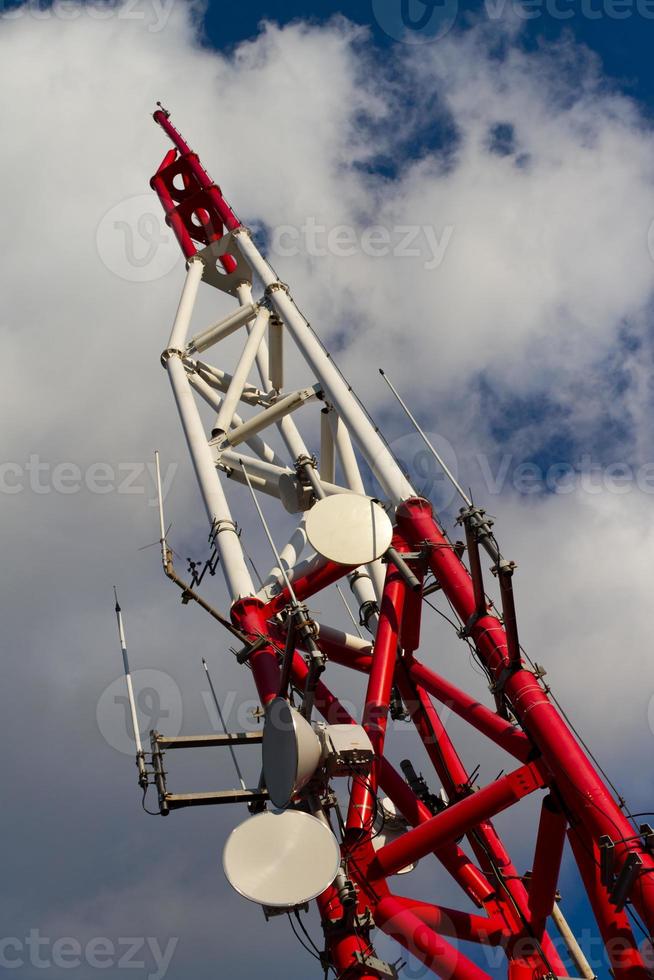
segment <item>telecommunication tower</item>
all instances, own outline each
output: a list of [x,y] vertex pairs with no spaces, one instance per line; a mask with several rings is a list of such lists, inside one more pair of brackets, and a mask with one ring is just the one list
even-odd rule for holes
[[[515,566],[503,556],[486,512],[475,505],[444,467],[462,501],[458,519],[464,542],[451,541],[428,500],[417,493],[346,380],[266,258],[161,106],[153,117],[173,144],[151,181],[186,260],[186,280],[163,357],[209,522],[213,566],[222,569],[232,603],[227,616],[199,594],[199,576],[186,583],[175,570],[160,507],[164,572],[182,589],[182,602],[197,602],[238,640],[237,661],[250,668],[262,707],[263,727],[260,731],[172,737],[153,731],[149,754],[138,744],[139,784],[156,786],[161,814],[193,805],[246,803],[251,815],[232,832],[225,845],[223,868],[235,891],[262,906],[268,918],[285,912],[304,929],[300,911],[315,899],[325,935],[316,970],[346,980],[398,977],[400,966],[380,959],[370,939],[375,929],[384,931],[438,976],[454,980],[482,980],[490,975],[460,948],[462,943],[502,948],[510,980],[537,980],[569,975],[552,931],[563,939],[573,976],[595,976],[564,917],[557,888],[564,848],[570,847],[616,979],[643,980],[651,974],[650,940],[638,945],[632,921],[651,938],[654,927],[654,830],[635,823],[600,775],[519,641],[512,583]],[[262,776],[258,786],[247,788],[238,768],[239,789],[176,795],[168,789],[164,754],[184,747],[248,745],[261,752]],[[489,679],[489,705],[485,705],[422,662],[421,614],[426,596],[439,592],[457,617],[456,630]],[[506,754],[508,771],[482,787],[464,766],[434,704],[443,704]],[[461,888],[471,912],[397,896],[392,881],[422,860],[437,862]],[[540,799],[531,871],[519,874],[492,820],[533,793]],[[226,486],[253,499],[264,541],[276,560],[270,574],[257,587],[252,579],[228,501]],[[410,718],[435,770],[439,791],[405,759],[397,771],[385,752],[389,715]],[[315,621],[306,603],[327,587],[345,580],[359,608],[348,629]],[[361,714],[353,719],[327,687],[331,663],[359,672],[368,679]],[[192,313],[201,284],[234,297],[234,312],[189,337]],[[257,502],[263,493],[298,521],[290,540],[279,548]],[[294,345],[307,370],[305,387],[285,388],[288,345]],[[230,336],[243,338],[242,351],[234,365],[221,362],[219,343]],[[482,553],[489,558],[500,596],[497,610],[483,584]],[[320,434],[319,458],[309,451],[299,425],[310,420]],[[205,430],[197,398],[217,413],[211,430]],[[336,786],[350,794],[346,807],[340,806]],[[385,380],[411,419],[415,422],[389,378]],[[270,432],[275,431],[284,451],[272,447]],[[365,473],[373,475],[374,490],[366,491]],[[439,464],[445,464],[415,424]]]

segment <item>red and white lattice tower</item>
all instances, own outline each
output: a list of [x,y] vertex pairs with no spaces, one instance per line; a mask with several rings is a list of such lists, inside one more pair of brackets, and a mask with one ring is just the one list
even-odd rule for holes
[[[437,975],[458,980],[481,980],[489,975],[459,949],[461,941],[503,948],[511,980],[563,976],[568,972],[547,929],[556,929],[565,941],[576,975],[594,976],[558,907],[557,883],[566,840],[571,849],[616,978],[642,980],[649,975],[644,952],[634,938],[628,913],[639,916],[651,937],[654,927],[654,863],[651,828],[633,826],[553,703],[537,669],[531,669],[519,645],[512,591],[513,564],[503,559],[484,513],[467,502],[460,513],[466,549],[449,541],[428,500],[418,495],[276,273],[162,108],[153,117],[174,144],[151,181],[186,259],[186,280],[163,362],[169,377],[231,601],[231,629],[244,643],[238,659],[249,665],[265,715],[262,785],[198,802],[249,801],[257,839],[275,842],[280,833],[307,839],[298,847],[315,847],[316,863],[330,865],[330,838],[338,856],[316,898],[325,936],[324,968],[340,978],[393,977],[396,969],[379,959],[369,941],[374,927],[388,933]],[[461,637],[472,646],[490,681],[490,708],[424,665],[420,656],[421,612],[425,592],[441,590],[459,619]],[[266,494],[297,515],[298,527],[260,590],[252,582],[224,488],[228,479],[239,493]],[[302,880],[302,869],[268,868],[245,832],[225,856],[225,869],[238,890],[271,909],[302,905],[313,884]],[[512,760],[508,773],[485,786],[475,786],[435,708],[435,701],[447,706]],[[439,862],[477,909],[474,914],[396,896],[392,876],[422,858]],[[405,764],[403,777],[386,758],[385,745],[390,704],[400,699],[423,743],[443,790],[438,796]],[[530,794],[542,796],[531,874],[520,876],[494,827],[493,818]],[[312,620],[304,602],[340,579],[348,580],[370,640]],[[233,296],[235,312],[189,339],[191,314],[202,282]],[[365,674],[368,688],[359,718],[353,719],[327,687],[331,663]],[[190,802],[167,792],[160,751],[181,745],[154,734],[153,763],[162,812]],[[284,389],[284,347],[292,341],[307,366],[309,384],[298,391]],[[203,354],[229,335],[240,335],[244,345],[236,365],[211,366]],[[480,548],[490,555],[501,595],[501,614],[488,599],[482,580]],[[308,449],[297,424],[312,413],[322,435],[319,463]],[[329,784],[345,773],[351,792],[346,814],[339,809]],[[211,433],[206,433],[196,401],[198,395],[218,413]],[[373,471],[378,501],[365,493],[361,463]],[[260,735],[225,736],[191,743],[231,745]],[[275,451],[265,439],[271,426],[281,437],[286,452]],[[382,809],[388,824],[382,847],[377,836]],[[162,528],[164,567],[175,577]],[[256,877],[277,879],[257,893]],[[300,560],[307,541],[314,553]],[[282,813],[265,810],[270,799]]]

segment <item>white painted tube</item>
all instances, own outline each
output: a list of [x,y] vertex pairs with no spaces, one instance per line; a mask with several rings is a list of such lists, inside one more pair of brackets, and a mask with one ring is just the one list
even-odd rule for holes
[[[202,376],[195,373],[188,373],[189,382],[207,404],[211,406],[216,412],[220,411],[222,404],[222,398],[213,390]],[[262,459],[282,466],[283,462],[274,450],[262,439],[257,435],[252,435],[245,443]],[[232,418],[235,425],[243,425],[243,420],[236,412]]]
[[185,281],[170,337],[168,345],[170,349],[183,350],[191,318],[204,268],[202,260],[197,256],[189,259]]
[[278,422],[307,402],[318,396],[314,388],[305,388],[284,397],[252,418],[247,420],[240,425],[230,430],[226,435],[226,440],[230,446],[234,446],[246,440],[252,434],[256,434],[271,425]]
[[281,391],[284,383],[283,364],[283,324],[278,317],[274,316],[270,318],[268,334],[269,343],[268,366],[268,379],[272,387],[277,391]]
[[213,453],[207,442],[197,406],[194,399],[181,358],[178,354],[171,354],[166,365],[184,432],[210,523],[220,528],[215,540],[227,586],[233,600],[254,593],[252,580],[246,566],[240,542],[223,489],[214,464]]
[[330,418],[332,413],[330,409],[324,408],[321,412],[321,437],[320,460],[320,475],[322,480],[333,483],[335,482],[335,446]]
[[[280,552],[280,560],[287,574],[297,563],[307,543],[307,538],[305,530],[305,522],[303,520],[294,531],[288,543],[284,546]],[[264,592],[272,586],[277,586],[284,581],[281,569],[276,565],[271,570],[264,583],[262,592]]]
[[257,313],[257,304],[250,303],[240,308],[226,317],[197,334],[189,341],[188,348],[189,353],[196,352],[200,353],[232,334],[254,318]]
[[255,360],[258,350],[267,328],[270,317],[270,311],[265,307],[260,307],[256,319],[248,336],[243,352],[235,370],[215,423],[214,430],[217,434],[221,432],[227,433],[231,425],[249,373]]
[[[416,494],[387,447],[374,428],[312,331],[285,288],[278,288],[270,291],[271,301],[288,329],[306,360],[323,386],[338,413],[344,420],[383,489],[396,505]],[[235,232],[240,247],[245,257],[266,287],[277,283],[277,277],[268,263],[261,255],[246,229],[240,229]]]
[[[293,420],[290,416],[285,416],[277,425],[289,453],[294,463],[301,457],[311,457],[302,437]],[[273,391],[273,387],[268,377],[269,357],[268,347],[264,340],[260,345],[256,358],[257,367],[264,390],[269,393]],[[244,284],[236,289],[240,303],[245,304],[252,301],[252,293],[250,285]]]
[[[194,367],[197,373],[212,387],[224,393],[229,389],[233,379],[232,375],[214,366],[200,360],[194,361],[190,358],[186,358],[186,363]],[[255,386],[248,383],[244,387],[241,396],[242,401],[251,405],[259,405],[266,394]]]
[[[335,412],[330,412],[329,419],[331,424],[337,455],[343,471],[344,481],[353,492],[365,494],[365,489],[356,457],[349,434],[345,425]],[[356,582],[353,590],[360,605],[371,600],[381,603],[385,580],[385,569],[380,559],[366,566],[371,582],[361,579]]]

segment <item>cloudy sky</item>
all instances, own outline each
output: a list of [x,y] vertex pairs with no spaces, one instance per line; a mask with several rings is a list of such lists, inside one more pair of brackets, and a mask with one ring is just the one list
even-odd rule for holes
[[[280,273],[424,492],[432,493],[450,527],[454,504],[388,396],[376,368],[384,367],[476,499],[495,516],[502,549],[519,564],[516,585],[523,641],[635,811],[654,807],[651,759],[654,719],[650,639],[654,474],[651,410],[654,160],[651,14],[648,4],[597,0],[490,3],[474,9],[449,1],[432,10],[413,0],[404,27],[399,0],[231,5],[144,0],[117,5],[19,6],[0,1],[0,189],[5,244],[0,272],[4,439],[0,469],[2,524],[4,802],[0,817],[4,845],[0,927],[2,967],[20,979],[111,976],[244,979],[283,961],[277,975],[299,980],[315,968],[281,919],[265,926],[260,911],[230,892],[219,859],[236,811],[173,814],[166,822],[142,813],[125,734],[111,586],[120,587],[133,668],[161,701],[142,700],[145,722],[190,733],[215,725],[199,660],[206,655],[233,724],[251,725],[252,687],[228,654],[229,639],[179,599],[160,573],[156,548],[141,550],[157,538],[151,459],[155,446],[162,451],[172,542],[182,558],[205,555],[207,528],[160,359],[183,278],[183,266],[147,184],[168,146],[149,114],[161,99],[243,219],[254,227]],[[484,696],[483,686],[455,637],[430,620],[434,640],[424,658]],[[181,790],[227,786],[234,779],[225,759],[170,760]],[[467,764],[492,780],[496,758],[449,719]],[[529,868],[532,826],[515,811],[504,823],[521,869]],[[267,560],[251,509],[237,494],[235,510],[256,563]],[[580,932],[593,928],[571,872],[563,879],[569,915]],[[207,288],[199,297],[198,328],[228,309],[227,302]],[[420,868],[406,894],[433,896],[432,868]],[[355,702],[359,688],[333,668],[334,688]],[[393,731],[395,757],[413,751],[409,730]],[[216,575],[205,594],[224,608],[225,586]],[[439,874],[439,898],[458,901]],[[318,609],[339,613],[330,597]]]

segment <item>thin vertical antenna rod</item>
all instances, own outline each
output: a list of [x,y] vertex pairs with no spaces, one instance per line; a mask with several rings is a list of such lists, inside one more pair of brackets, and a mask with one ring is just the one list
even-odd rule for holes
[[472,502],[460,485],[443,459],[431,443],[395,387],[386,374],[383,369],[379,368],[379,372],[405,413],[411,421],[417,432],[444,472],[456,490],[468,507],[472,507]]
[[[316,684],[320,675],[325,668],[325,658],[315,641],[315,629],[309,618],[305,607],[298,600],[283,564],[258,501],[248,473],[242,459],[238,461],[242,469],[253,501],[286,586],[291,600],[292,611],[299,635],[305,643],[311,658],[303,702],[302,712],[307,721],[311,719]],[[285,683],[290,676],[290,670],[294,652],[292,644],[287,644],[282,671],[282,682],[279,692],[280,696],[286,696]]]
[[164,520],[163,501],[160,466],[159,451],[155,449],[155,461],[157,488],[160,531],[160,540],[162,560],[164,570],[168,571],[168,551],[166,539],[166,533]]
[[354,615],[351,610],[346,598],[340,586],[336,583],[336,589],[348,614],[351,621],[354,626],[357,633],[361,639],[363,639],[363,635],[358,624]]
[[136,748],[136,763],[139,773],[139,784],[145,789],[148,784],[148,778],[145,763],[145,759],[140,734],[137,715],[131,673],[129,663],[121,609],[118,600],[116,587],[114,585],[115,609],[120,643],[123,661],[132,726]]
[[248,473],[243,460],[239,458],[239,464],[241,467],[249,490],[263,528],[275,558],[277,565],[280,569],[284,582],[292,601],[293,606],[296,608],[300,606],[287,573],[273,539],[255,493]]
[[[228,732],[224,718],[216,693],[208,668],[206,660],[202,657],[202,662],[210,688],[213,700],[219,716],[219,718],[225,734],[228,734]],[[246,786],[233,746],[229,744],[229,749],[242,790],[246,790]]]

